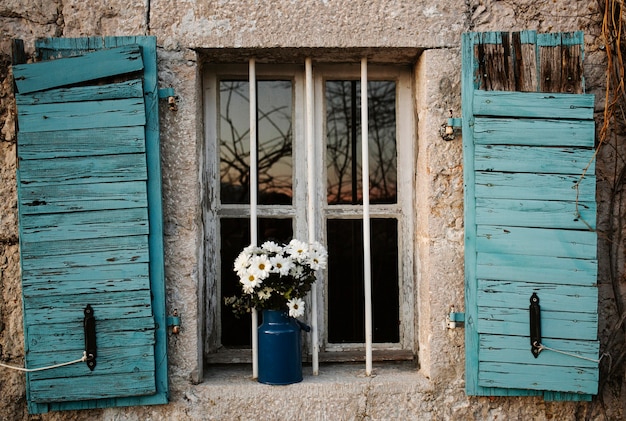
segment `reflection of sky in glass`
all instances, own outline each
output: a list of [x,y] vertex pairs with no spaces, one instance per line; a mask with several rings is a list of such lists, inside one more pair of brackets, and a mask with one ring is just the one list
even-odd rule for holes
[[[263,204],[291,204],[292,188],[292,83],[288,81],[257,81],[258,159],[258,203]],[[249,159],[250,155],[249,144],[249,83],[245,81],[221,81],[219,102],[220,112],[219,130],[220,146],[220,174],[221,190],[220,197],[222,203],[249,203],[249,182],[250,174]]]
[[[360,81],[327,81],[325,86],[326,96],[326,110],[327,146],[326,151],[327,181],[328,204],[351,204],[362,203],[361,150],[360,109]],[[369,81],[368,85],[369,153],[370,199],[371,203],[396,203],[397,195],[396,116],[395,81]],[[352,126],[352,121],[356,121],[356,127]]]

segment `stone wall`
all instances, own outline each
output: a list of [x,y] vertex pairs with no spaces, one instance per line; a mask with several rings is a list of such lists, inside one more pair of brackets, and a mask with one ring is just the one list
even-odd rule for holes
[[[97,2],[80,0],[4,0],[0,6],[0,337],[0,362],[23,365],[23,352],[15,176],[15,110],[10,69],[10,39],[22,38],[31,57],[34,38],[56,36],[156,35],[158,44],[160,87],[174,87],[178,100],[176,113],[161,107],[161,124],[167,302],[170,313],[176,307],[182,315],[182,333],[168,338],[172,402],[166,406],[79,411],[31,416],[26,412],[24,375],[0,368],[0,419],[82,420],[239,419],[450,419],[571,420],[600,415],[599,405],[584,403],[554,403],[535,398],[466,398],[463,388],[464,364],[463,330],[447,330],[442,324],[451,304],[463,307],[463,235],[462,156],[460,140],[444,143],[439,137],[439,128],[451,109],[460,116],[460,33],[467,31],[536,29],[540,32],[585,30],[587,92],[598,94],[598,114],[602,113],[605,60],[600,33],[601,14],[595,3],[584,0],[554,0],[550,2],[526,0],[445,0],[438,2],[417,2],[413,0],[371,0],[241,1],[135,0]],[[202,293],[203,241],[201,203],[202,110],[201,65],[215,58],[202,51],[266,48],[304,48],[328,48],[407,47],[424,50],[414,66],[418,144],[416,189],[420,202],[415,220],[418,255],[417,285],[420,370],[388,367],[377,369],[377,376],[365,379],[360,368],[332,367],[314,378],[305,372],[305,382],[285,388],[269,388],[249,381],[249,372],[202,373]],[[601,318],[604,335],[609,335],[614,316],[609,291],[604,292]],[[604,409],[611,419],[619,418],[621,406],[607,393]]]

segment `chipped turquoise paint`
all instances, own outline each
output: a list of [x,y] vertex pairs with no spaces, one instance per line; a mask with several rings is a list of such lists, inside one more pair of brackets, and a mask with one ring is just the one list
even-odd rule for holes
[[[465,222],[465,276],[466,392],[470,395],[540,395],[549,400],[588,400],[597,392],[598,366],[599,344],[597,337],[597,253],[595,182],[593,161],[595,129],[593,119],[594,97],[587,95],[479,91],[475,77],[478,68],[473,51],[476,43],[502,43],[502,34],[494,33],[463,33],[462,54],[462,84]],[[543,342],[550,347],[578,354],[582,359],[544,350],[536,360],[530,352],[528,310],[530,295],[536,291],[541,300]],[[532,31],[520,33],[522,43],[546,45],[582,45],[582,33],[566,34],[537,34]]]

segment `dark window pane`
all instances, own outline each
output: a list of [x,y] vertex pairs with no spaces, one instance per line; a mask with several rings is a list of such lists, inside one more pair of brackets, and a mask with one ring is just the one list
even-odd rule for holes
[[[238,279],[233,270],[233,264],[235,259],[244,248],[250,244],[250,222],[248,218],[222,218],[221,223],[221,248],[220,252],[221,266],[221,310],[222,330],[221,339],[222,345],[236,347],[249,347],[251,343],[250,331],[251,327],[251,319],[249,315],[236,318],[231,309],[224,304],[223,297],[228,297],[239,293],[241,289]],[[280,242],[289,242],[293,235],[292,219],[258,219],[258,231],[259,245],[268,240]]]
[[[292,188],[292,83],[288,81],[257,81],[258,179],[258,204],[291,204]],[[249,83],[245,81],[221,81],[219,104],[220,112],[219,131],[221,202],[229,204],[236,203],[240,204],[249,203],[250,159],[249,140]]]
[[[327,140],[326,162],[327,168],[327,195],[329,204],[353,204],[362,203],[361,150],[360,91],[360,81],[327,81],[325,86],[326,94],[326,118]],[[370,203],[396,203],[397,199],[396,108],[396,84],[392,81],[369,81],[368,86],[368,106]]]
[[[363,343],[365,339],[364,328],[365,323],[364,310],[362,220],[327,220],[328,256],[328,330],[330,343]],[[399,307],[398,250],[397,219],[371,219],[372,316],[373,332],[373,342],[379,343],[388,342],[395,343],[399,342]]]

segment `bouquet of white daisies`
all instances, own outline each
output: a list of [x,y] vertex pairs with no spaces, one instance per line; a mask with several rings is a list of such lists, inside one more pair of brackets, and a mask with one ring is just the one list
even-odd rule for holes
[[304,297],[316,279],[316,271],[326,267],[327,259],[327,251],[320,243],[316,242],[309,244],[295,239],[287,244],[282,245],[271,241],[265,242],[259,247],[251,245],[245,248],[234,261],[234,269],[238,276],[242,289],[241,294],[225,298],[225,304],[231,306],[235,314],[244,314],[254,308],[260,310],[267,309],[288,311],[291,317],[301,317],[304,313]]

